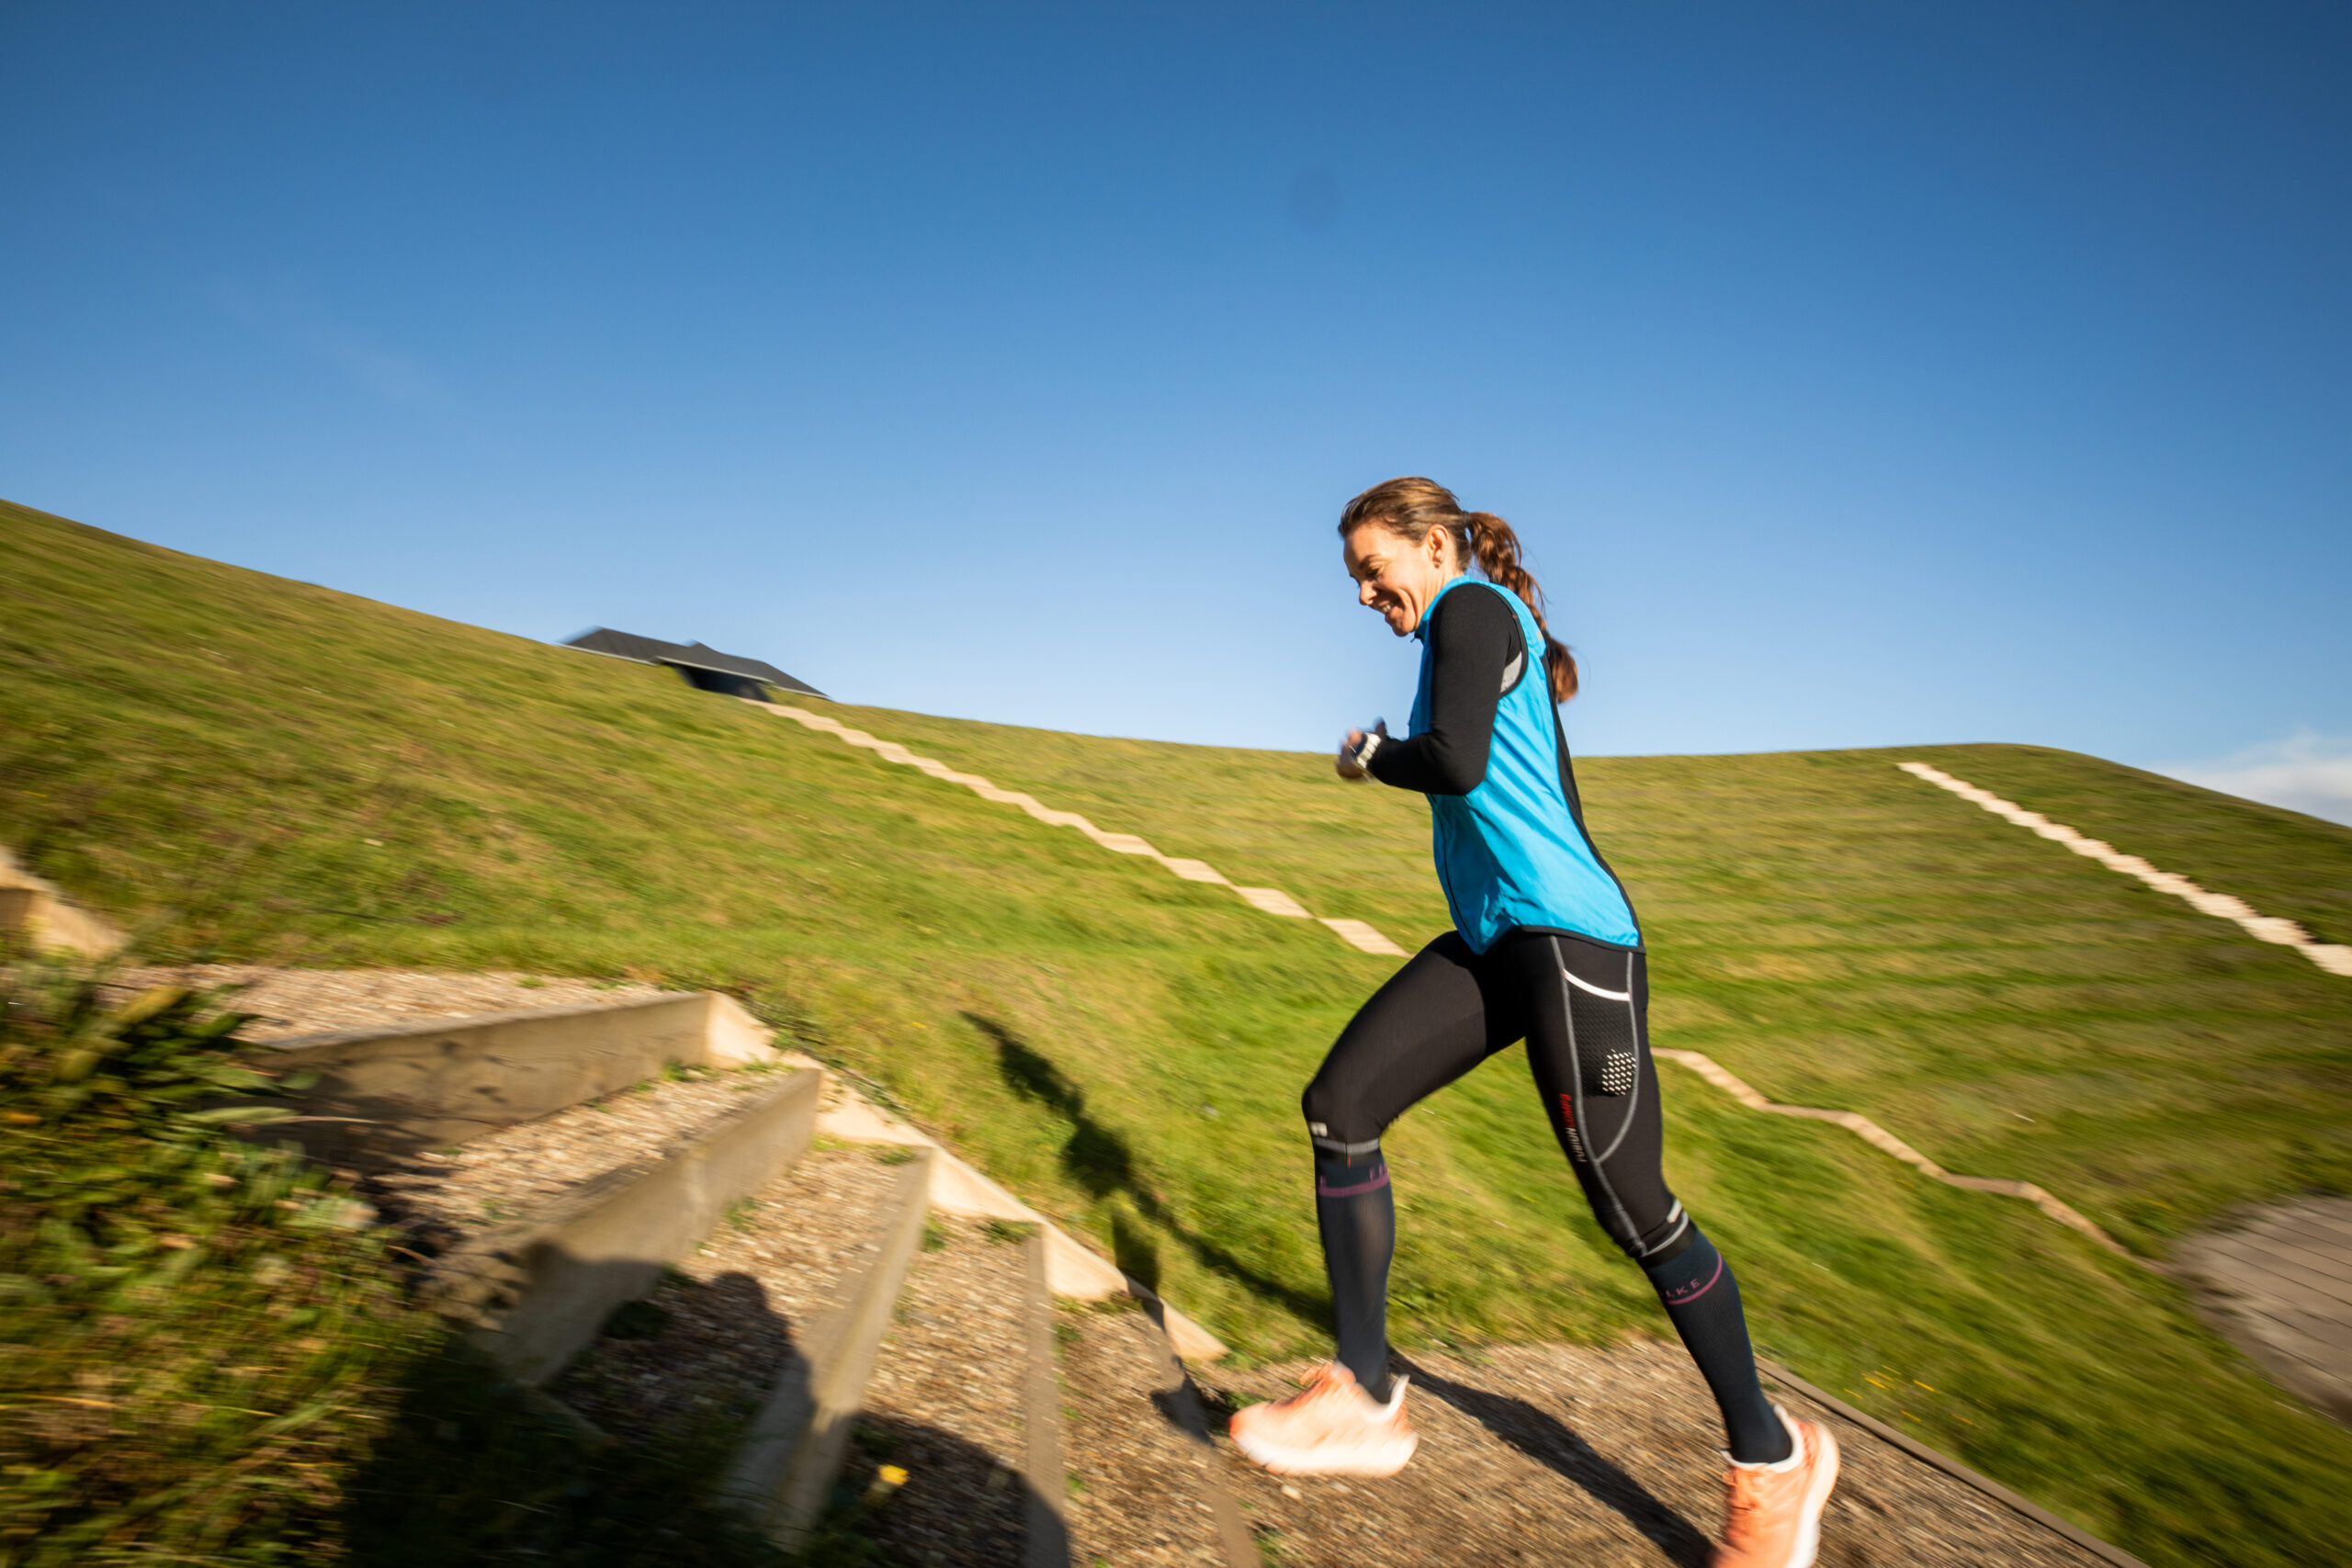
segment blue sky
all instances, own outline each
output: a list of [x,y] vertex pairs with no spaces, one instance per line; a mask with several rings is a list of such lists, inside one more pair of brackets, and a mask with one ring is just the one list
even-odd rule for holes
[[1425,472],[1517,523],[1589,681],[1570,728],[1589,752],[1707,751],[1984,739],[2042,742],[2183,771],[2352,783],[2352,13],[2335,6],[557,6],[0,4],[0,495],[139,537],[537,638],[602,624],[766,657],[842,698],[1085,731],[1300,748],[1409,705],[1410,652],[1352,603],[1330,529],[1348,494],[1390,474]]

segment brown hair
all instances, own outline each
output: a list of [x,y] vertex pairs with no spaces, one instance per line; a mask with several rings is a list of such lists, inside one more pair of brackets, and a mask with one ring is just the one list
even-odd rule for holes
[[1419,545],[1433,528],[1443,528],[1453,536],[1458,556],[1473,561],[1487,579],[1512,592],[1532,611],[1544,642],[1543,660],[1554,703],[1566,702],[1577,694],[1579,683],[1576,662],[1568,648],[1552,637],[1544,619],[1542,590],[1521,563],[1520,540],[1508,524],[1490,513],[1463,511],[1452,491],[1426,478],[1402,477],[1375,485],[1355,497],[1344,508],[1338,530],[1344,539],[1363,526],[1376,525]]

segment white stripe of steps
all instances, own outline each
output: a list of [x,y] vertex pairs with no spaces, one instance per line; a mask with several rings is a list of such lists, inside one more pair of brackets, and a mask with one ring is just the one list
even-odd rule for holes
[[[2204,914],[2233,921],[2260,940],[2294,948],[2329,973],[2352,976],[2352,947],[2319,943],[2291,920],[2263,916],[2236,897],[2211,893],[2185,877],[2159,870],[2142,858],[2125,853],[1921,761],[1904,761],[1896,766],[2041,836],[2185,900]],[[2018,1180],[1953,1175],[1860,1113],[1775,1103],[1701,1053],[1657,1047],[1653,1055],[1690,1067],[1750,1109],[1832,1122],[1846,1127],[1876,1147],[1948,1185],[2020,1197],[2120,1257],[2133,1257],[2090,1220],[2036,1184]]]
[[2292,920],[2262,915],[2235,897],[2210,892],[2184,876],[2159,870],[2142,858],[2120,851],[1921,761],[1896,763],[1901,770],[1974,803],[1985,810],[2119,872],[2134,876],[2154,889],[2179,897],[2202,913],[2234,922],[2260,941],[2295,948],[2318,967],[2333,974],[2352,977],[2352,945],[2320,943]]
[[2117,1243],[2096,1224],[2036,1184],[2014,1179],[1954,1175],[1859,1112],[1775,1103],[1701,1052],[1654,1046],[1653,1055],[1686,1066],[1751,1110],[1830,1122],[1846,1128],[1876,1147],[1940,1182],[1962,1189],[2016,1196],[2032,1202],[2051,1217],[2082,1234],[2111,1252],[2136,1262],[2143,1262]]
[[[2202,913],[2233,921],[2260,940],[2296,948],[2317,965],[2333,974],[2352,976],[2352,947],[2319,943],[2293,921],[2262,915],[2236,897],[2210,892],[2185,877],[2159,870],[2142,858],[2125,853],[1921,761],[1904,761],[1896,766],[2041,836],[2185,900]],[[1657,1047],[1653,1055],[1686,1066],[1751,1109],[1831,1122],[1844,1126],[1878,1148],[1948,1185],[2022,1197],[2119,1256],[2132,1257],[2091,1221],[2034,1183],[1953,1175],[1860,1113],[1775,1103],[1701,1053]]]
[[[1294,919],[1316,918],[1290,895],[1273,888],[1238,886],[1204,861],[1165,855],[1137,835],[1105,831],[1080,814],[1047,807],[1030,795],[999,788],[983,776],[957,772],[939,761],[915,754],[903,746],[844,726],[838,720],[791,705],[747,699],[741,699],[873,752],[886,761],[922,771],[943,782],[958,784],[992,802],[1013,806],[1043,824],[1074,829],[1107,851],[1152,858],[1183,880],[1227,886],[1247,903],[1267,914]],[[1367,922],[1345,918],[1320,918],[1320,922],[1358,951],[1386,957],[1408,957],[1406,951]]]

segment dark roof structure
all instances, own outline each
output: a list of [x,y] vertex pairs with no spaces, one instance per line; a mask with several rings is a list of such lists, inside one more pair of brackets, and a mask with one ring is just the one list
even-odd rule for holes
[[820,698],[826,694],[764,661],[721,652],[698,642],[681,645],[598,626],[568,640],[563,646],[634,661],[673,667],[698,688],[758,698],[766,686]]

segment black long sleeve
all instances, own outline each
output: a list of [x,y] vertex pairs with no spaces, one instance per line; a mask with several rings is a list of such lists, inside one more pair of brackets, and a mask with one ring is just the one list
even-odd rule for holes
[[1430,727],[1421,735],[1386,741],[1374,751],[1368,772],[1385,784],[1431,795],[1464,795],[1485,780],[1499,699],[1504,691],[1527,676],[1528,650],[1515,614],[1502,594],[1482,583],[1467,583],[1444,594],[1431,612],[1426,632],[1431,663]]

